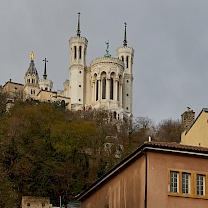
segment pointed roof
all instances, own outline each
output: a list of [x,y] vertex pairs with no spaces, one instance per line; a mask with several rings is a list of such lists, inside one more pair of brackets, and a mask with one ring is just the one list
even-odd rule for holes
[[34,54],[33,51],[30,55],[30,59],[31,59],[30,65],[28,69],[25,74],[26,77],[29,73],[29,75],[33,75],[33,74],[37,76],[38,76],[38,74],[37,70],[35,66],[34,59]]
[[127,40],[126,29],[127,23],[126,22],[124,23],[125,27],[124,34],[124,38],[123,45],[124,47],[127,46]]
[[80,25],[80,11],[78,14],[78,21],[77,32],[77,36],[79,36],[79,38],[81,34]]
[[47,59],[46,61],[46,57],[43,61],[45,62],[44,72],[43,76],[43,80],[44,78],[46,81],[47,77],[46,68],[46,64],[48,61]]

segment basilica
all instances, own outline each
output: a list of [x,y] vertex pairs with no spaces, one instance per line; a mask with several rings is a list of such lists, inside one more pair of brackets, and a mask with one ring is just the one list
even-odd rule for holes
[[67,108],[70,110],[80,111],[92,109],[101,109],[113,112],[115,118],[119,120],[125,118],[132,118],[132,96],[133,74],[133,67],[134,49],[127,46],[126,23],[124,30],[124,38],[122,46],[117,48],[116,53],[116,57],[111,57],[108,50],[109,42],[106,42],[106,54],[102,57],[92,60],[89,67],[86,64],[86,58],[88,42],[86,38],[81,36],[80,23],[80,14],[78,14],[78,22],[76,36],[70,38],[69,43],[70,60],[69,71],[69,80],[66,80],[63,84],[65,89],[61,90],[53,91],[53,82],[47,79],[47,75],[46,64],[47,60],[45,58],[45,67],[43,76],[40,80],[38,72],[35,66],[35,56],[33,52],[30,55],[30,63],[24,77],[24,84],[16,83],[11,80],[7,82],[3,87],[3,92],[5,92],[9,95],[10,99],[14,99],[16,97],[21,97],[24,101],[29,100],[33,100],[41,102],[58,102],[67,103]]

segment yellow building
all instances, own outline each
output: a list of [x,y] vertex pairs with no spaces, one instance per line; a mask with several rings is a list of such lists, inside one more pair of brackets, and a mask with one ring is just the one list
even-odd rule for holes
[[[197,146],[208,147],[208,108],[203,108],[202,110],[196,119],[191,122],[190,121],[190,126],[185,129],[181,136],[181,144],[186,145]],[[183,115],[185,114],[182,114],[182,122],[183,120]],[[193,118],[194,120],[194,117]]]

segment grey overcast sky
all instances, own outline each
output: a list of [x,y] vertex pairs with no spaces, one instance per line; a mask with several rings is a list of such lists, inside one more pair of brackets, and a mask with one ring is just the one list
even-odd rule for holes
[[198,114],[203,107],[207,107],[208,101],[206,94],[208,86],[208,0],[202,0],[101,0],[5,0],[0,0],[0,84],[3,85],[11,78],[14,82],[23,83],[24,74],[29,66],[31,50],[35,52],[35,63],[40,77],[42,77],[44,65],[43,59],[46,57],[49,61],[47,67],[48,78],[54,82],[54,90],[63,89],[62,83],[69,78],[69,52],[68,41],[70,37],[76,35],[77,23],[77,13],[81,11],[81,35],[88,39],[87,66],[94,59],[103,56],[106,48],[105,41],[110,40],[110,49],[111,56],[115,56],[116,48],[122,46],[124,27],[124,22],[127,22],[127,32],[128,46],[134,47],[135,53],[134,59],[133,110],[134,117],[147,116],[153,119],[156,123],[167,118],[179,119],[188,106]]

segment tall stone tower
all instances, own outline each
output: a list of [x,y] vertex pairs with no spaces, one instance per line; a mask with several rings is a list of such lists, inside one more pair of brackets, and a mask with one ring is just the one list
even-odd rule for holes
[[24,100],[31,99],[35,100],[37,99],[37,95],[39,91],[39,78],[37,70],[35,66],[34,59],[34,54],[33,51],[30,55],[30,59],[31,59],[30,65],[26,73],[25,74],[24,79],[24,83],[23,98]]
[[125,22],[125,25],[123,46],[124,47],[119,47],[116,52],[118,58],[124,62],[123,84],[122,99],[122,106],[124,110],[124,116],[131,117],[132,115],[132,97],[133,79],[133,64],[134,52],[133,48],[127,46],[127,42],[126,27],[127,24]]
[[85,104],[84,97],[85,76],[86,60],[86,56],[88,40],[84,37],[81,37],[80,22],[80,13],[78,13],[78,19],[77,36],[73,37],[71,37],[69,41],[70,55],[70,68],[69,66],[70,74],[70,79],[69,92],[71,100],[71,106],[73,110],[83,110],[84,104]]

